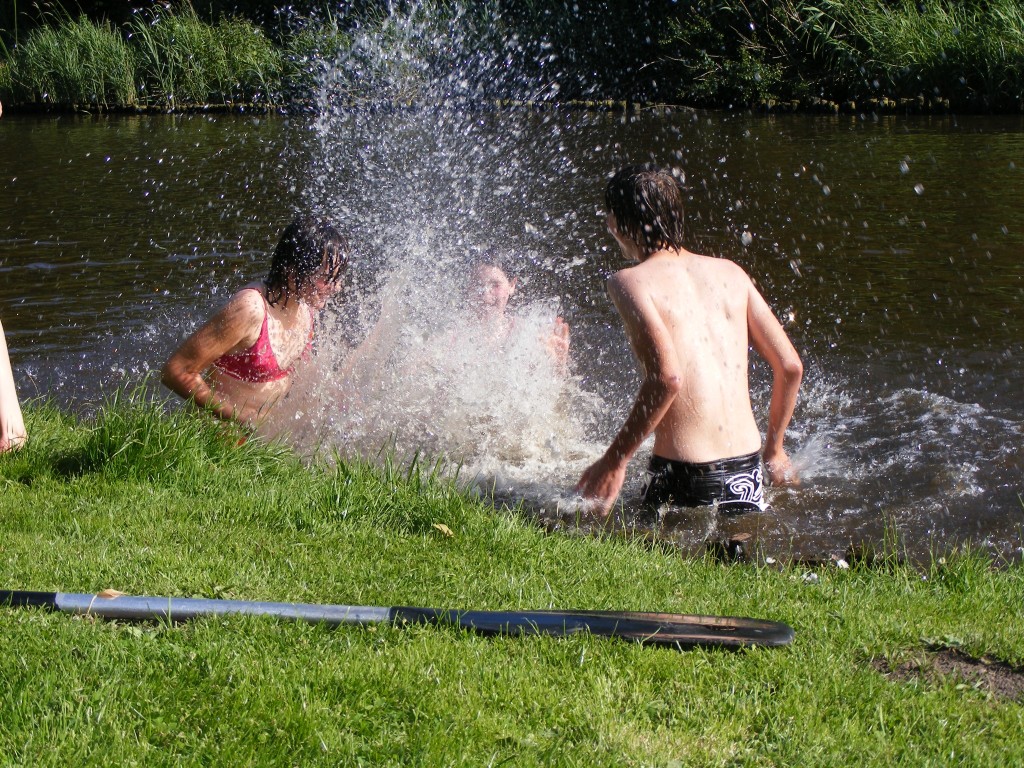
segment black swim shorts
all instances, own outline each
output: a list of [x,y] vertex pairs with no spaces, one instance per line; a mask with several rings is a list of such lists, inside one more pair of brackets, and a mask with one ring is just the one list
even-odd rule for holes
[[666,503],[674,506],[691,507],[717,504],[719,511],[733,514],[766,509],[768,505],[764,500],[763,473],[759,452],[748,455],[704,463],[693,463],[670,460],[655,455],[651,457],[643,499],[644,506],[658,507]]

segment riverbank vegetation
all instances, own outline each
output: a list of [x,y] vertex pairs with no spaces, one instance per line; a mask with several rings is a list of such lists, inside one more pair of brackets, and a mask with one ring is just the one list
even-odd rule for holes
[[911,0],[740,2],[736,0],[612,0],[583,4],[560,0],[465,2],[438,0],[399,3],[369,0],[332,5],[306,1],[287,5],[269,0],[164,5],[141,0],[133,7],[96,1],[71,4],[16,3],[0,13],[0,100],[24,108],[147,109],[162,110],[219,107],[297,108],[311,105],[328,72],[333,93],[350,102],[403,105],[447,99],[475,103],[626,105],[660,103],[722,108],[1019,112],[1024,106],[1024,6],[1014,0]]
[[0,754],[18,765],[96,764],[313,765],[686,765],[925,764],[1011,765],[1024,759],[1021,669],[1024,664],[1024,572],[1018,564],[998,568],[974,553],[951,554],[921,569],[887,558],[879,568],[731,565],[687,557],[648,540],[545,533],[515,510],[494,510],[430,465],[373,467],[355,462],[301,462],[285,448],[252,441],[239,446],[209,419],[122,397],[85,419],[36,403],[25,408],[31,441],[18,453],[0,456],[0,565],[2,588],[93,593],[110,587],[129,593],[332,603],[493,609],[596,608],[744,615],[787,621],[797,632],[790,647],[736,652],[658,649],[593,637],[487,638],[429,626],[324,628],[257,618],[211,618],[180,625],[89,620],[36,610],[1,608]]

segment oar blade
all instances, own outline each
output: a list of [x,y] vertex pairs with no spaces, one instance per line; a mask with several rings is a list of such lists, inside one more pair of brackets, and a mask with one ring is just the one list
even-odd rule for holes
[[656,613],[601,611],[465,611],[396,607],[394,611],[395,619],[409,622],[453,625],[487,635],[542,635],[565,636],[580,633],[619,638],[646,644],[681,648],[704,647],[737,648],[752,646],[776,647],[792,643],[794,630],[784,623],[740,617],[709,616]]

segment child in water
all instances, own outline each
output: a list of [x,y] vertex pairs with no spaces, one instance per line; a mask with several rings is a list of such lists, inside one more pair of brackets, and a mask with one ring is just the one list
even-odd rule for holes
[[[605,454],[583,473],[576,491],[597,503],[600,514],[606,517],[622,487],[628,462],[652,431],[656,436],[643,503],[654,506],[669,502],[681,507],[717,504],[720,511],[735,512],[764,509],[762,461],[772,484],[796,484],[797,478],[783,445],[785,431],[793,415],[803,371],[801,360],[777,318],[743,269],[729,260],[694,254],[684,247],[683,190],[673,173],[647,165],[623,168],[609,180],[606,190],[607,226],[626,259],[635,263],[609,278],[607,290],[622,319],[644,377],[632,409]],[[751,407],[748,379],[748,344],[772,367],[773,379],[767,431],[763,444]]]
[[168,388],[220,418],[252,428],[258,426],[289,389],[295,368],[311,347],[314,330],[314,313],[322,309],[329,298],[339,291],[348,265],[348,243],[331,225],[308,217],[297,218],[285,229],[274,252],[267,279],[239,290],[220,310],[173,353],[163,368],[162,381]]
[[[469,285],[468,304],[479,324],[479,332],[483,339],[500,345],[507,340],[515,325],[515,318],[507,313],[508,304],[518,285],[518,278],[509,276],[509,258],[492,249],[487,249],[471,260],[468,276]],[[550,356],[563,371],[568,363],[569,327],[562,317],[556,316],[550,334],[544,342]]]
[[26,430],[14,383],[12,370],[2,324],[0,324],[0,453],[15,449],[21,446],[27,438]]

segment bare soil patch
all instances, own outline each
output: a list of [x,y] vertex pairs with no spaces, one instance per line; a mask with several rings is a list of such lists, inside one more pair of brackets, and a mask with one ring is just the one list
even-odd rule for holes
[[934,684],[954,678],[971,687],[989,692],[998,698],[1024,702],[1024,670],[1015,668],[1004,662],[981,658],[974,658],[954,648],[942,648],[928,652],[925,657],[906,661],[893,667],[884,659],[876,659],[871,663],[875,668],[891,680],[902,681],[921,679]]

